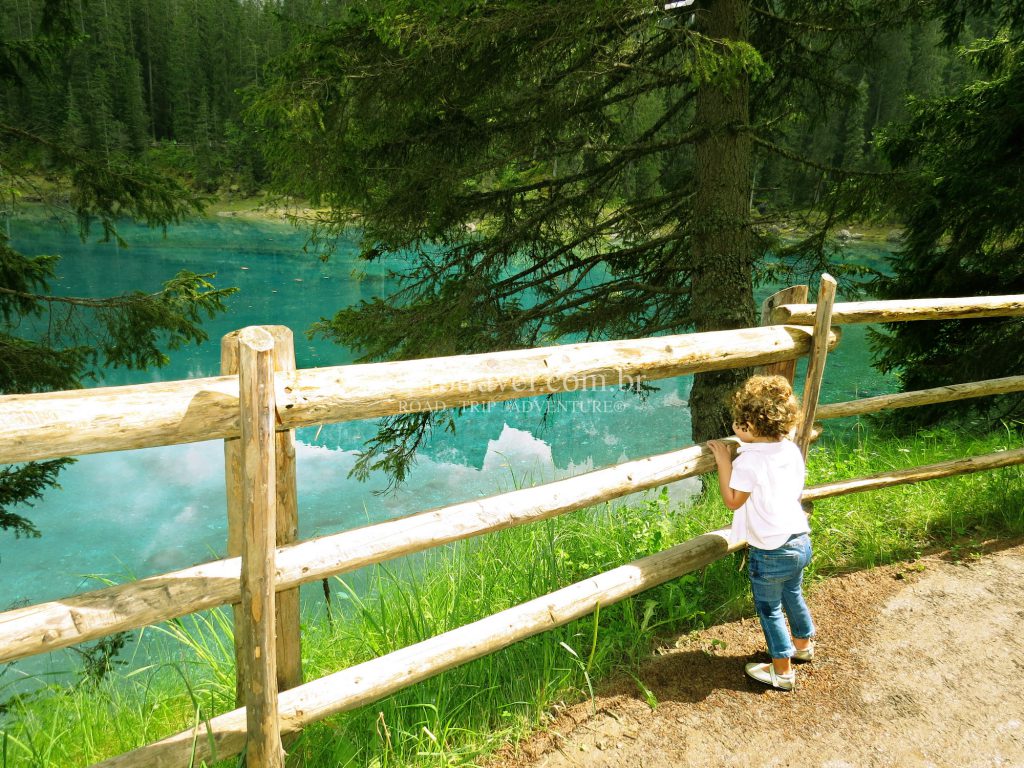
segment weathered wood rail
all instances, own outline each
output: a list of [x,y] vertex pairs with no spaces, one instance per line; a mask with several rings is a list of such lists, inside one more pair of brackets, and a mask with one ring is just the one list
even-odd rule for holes
[[[925,320],[947,320],[1018,316],[1024,313],[1024,296],[1007,296],[975,297],[947,299],[925,299],[894,301],[873,301],[838,303],[833,310],[832,321],[837,324],[886,323]],[[814,325],[816,309],[815,304],[799,304],[793,303],[776,306],[770,310],[770,322],[777,324]]]
[[[274,375],[279,430],[421,411],[430,411],[603,386],[617,386],[704,371],[768,364],[801,356],[809,351],[812,332],[800,326],[772,326],[759,328],[551,347],[446,358],[284,371]],[[235,437],[240,436],[238,376],[222,376],[161,383],[0,397],[0,464]]]
[[[840,341],[836,324],[1024,315],[1024,296],[885,302],[833,303],[835,283],[824,275],[817,304],[808,305],[805,285],[784,290],[764,302],[762,323],[786,323],[739,330],[565,346],[432,360],[295,370],[290,331],[282,327],[250,328],[227,335],[222,348],[224,376],[159,384],[0,397],[0,464],[224,438],[230,558],[0,614],[0,664],[226,604],[236,605],[239,707],[187,731],[107,760],[101,766],[178,766],[245,753],[248,766],[282,766],[282,737],[329,715],[366,704],[421,680],[706,565],[735,549],[721,531],[713,532],[417,644],[317,680],[301,683],[296,587],[301,584],[489,532],[544,519],[713,470],[715,463],[706,446],[698,445],[479,500],[455,504],[304,542],[295,541],[294,428],[413,411],[433,410],[736,367],[761,366],[792,378],[798,357],[809,357],[799,443],[806,448],[814,422],[918,405],[1024,391],[1024,375],[819,406],[817,400],[828,351]],[[1024,463],[1024,448],[812,486],[803,494],[806,501]]]

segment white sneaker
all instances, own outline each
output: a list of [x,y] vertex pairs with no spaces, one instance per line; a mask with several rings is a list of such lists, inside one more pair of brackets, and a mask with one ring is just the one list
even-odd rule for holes
[[794,660],[805,661],[810,661],[814,660],[815,646],[813,639],[806,648],[801,650],[800,649],[796,649],[792,657]]
[[795,672],[793,671],[786,675],[777,674],[772,663],[748,663],[745,667],[746,674],[756,680],[779,690],[790,691],[794,690],[795,686]]

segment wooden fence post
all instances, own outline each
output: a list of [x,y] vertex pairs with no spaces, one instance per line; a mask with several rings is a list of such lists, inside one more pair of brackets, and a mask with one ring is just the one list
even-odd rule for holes
[[[279,592],[276,599],[277,641],[277,678],[279,690],[286,690],[302,684],[299,588]],[[277,495],[276,542],[279,546],[295,543],[298,537],[298,516],[295,449],[295,430],[276,432],[276,475]],[[286,326],[270,326],[265,328],[274,338],[274,371],[279,372],[292,372],[296,370],[293,334]]]
[[[242,540],[243,501],[242,496],[242,450],[240,438],[224,439],[224,454],[227,518],[227,557],[241,556]],[[248,679],[248,674],[244,666],[247,655],[245,648],[241,604],[236,602],[233,606],[233,619],[236,669],[236,706],[244,706],[245,697],[244,680]],[[236,330],[222,337],[221,344],[221,373],[225,375],[238,375],[238,335],[240,331]]]
[[276,656],[275,565],[277,489],[276,485],[276,403],[273,360],[274,340],[270,333],[260,327],[248,327],[238,333],[243,529],[241,552],[241,609],[245,639],[247,680],[242,681],[245,689],[247,741],[246,764],[249,768],[284,768],[284,754],[280,736]]
[[[299,601],[299,589],[281,591],[277,596],[277,677],[279,690],[287,690],[302,683]],[[277,546],[283,546],[297,542],[298,516],[294,430],[278,431],[276,440],[277,488]],[[228,535],[227,555],[231,557],[241,555],[242,523],[241,451],[240,439],[224,440],[227,499]],[[293,334],[287,326],[260,326],[274,338],[274,370],[287,372],[296,370]],[[221,348],[221,374],[238,375],[238,334],[237,330],[223,336]],[[244,639],[241,632],[235,631],[235,647],[238,672],[236,676],[236,704],[243,707],[245,697],[242,682],[247,676],[244,670]],[[235,628],[241,627],[240,606],[235,604]]]
[[[771,314],[775,307],[784,304],[806,304],[810,288],[806,285],[795,285],[783,289],[771,295],[762,302],[761,309],[760,326],[772,325]],[[792,385],[795,376],[797,360],[795,359],[761,366],[759,372],[764,375],[781,375],[787,378]]]
[[837,284],[834,278],[826,273],[821,276],[815,314],[814,334],[809,356],[804,388],[801,419],[796,442],[805,458],[813,435],[813,423],[818,402],[828,349],[828,340]]

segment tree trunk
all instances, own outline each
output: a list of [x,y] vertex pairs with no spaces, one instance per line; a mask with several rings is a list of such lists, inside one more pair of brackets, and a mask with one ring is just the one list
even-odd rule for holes
[[[695,146],[696,188],[692,229],[693,259],[691,281],[691,306],[696,332],[755,326],[756,311],[753,296],[752,274],[755,252],[749,216],[752,164],[752,144],[747,128],[749,120],[749,82],[741,76],[731,87],[717,81],[699,88],[696,98],[695,124],[707,131]],[[750,368],[697,374],[690,397],[693,440],[700,442],[732,433],[727,401],[730,395],[751,372]],[[746,40],[748,8],[746,0],[710,0],[697,15],[700,31],[711,38],[723,40]]]

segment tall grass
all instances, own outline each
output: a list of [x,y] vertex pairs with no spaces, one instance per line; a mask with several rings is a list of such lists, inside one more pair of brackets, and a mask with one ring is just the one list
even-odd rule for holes
[[[313,725],[289,749],[310,766],[466,766],[531,728],[541,727],[559,702],[588,699],[598,681],[615,669],[632,670],[660,638],[750,612],[747,582],[732,557],[575,622],[433,678],[379,702]],[[480,538],[422,556],[382,565],[360,575],[359,592],[335,579],[334,620],[329,622],[322,607],[308,606],[303,636],[304,670],[309,680],[416,642],[729,523],[729,514],[713,494],[689,507],[673,507],[663,494],[622,507],[605,506]],[[0,766],[80,766],[187,728],[233,706],[234,684],[229,609],[172,622],[160,629],[171,643],[149,665],[77,687],[50,686],[35,695],[7,701],[0,738]],[[820,501],[812,518],[816,552],[810,579],[910,557],[933,547],[967,547],[990,538],[1024,534],[1024,474],[1019,467],[996,471]],[[1010,429],[980,436],[935,429],[910,439],[860,435],[816,447],[809,462],[809,482],[818,483],[1022,445],[1020,435]]]

